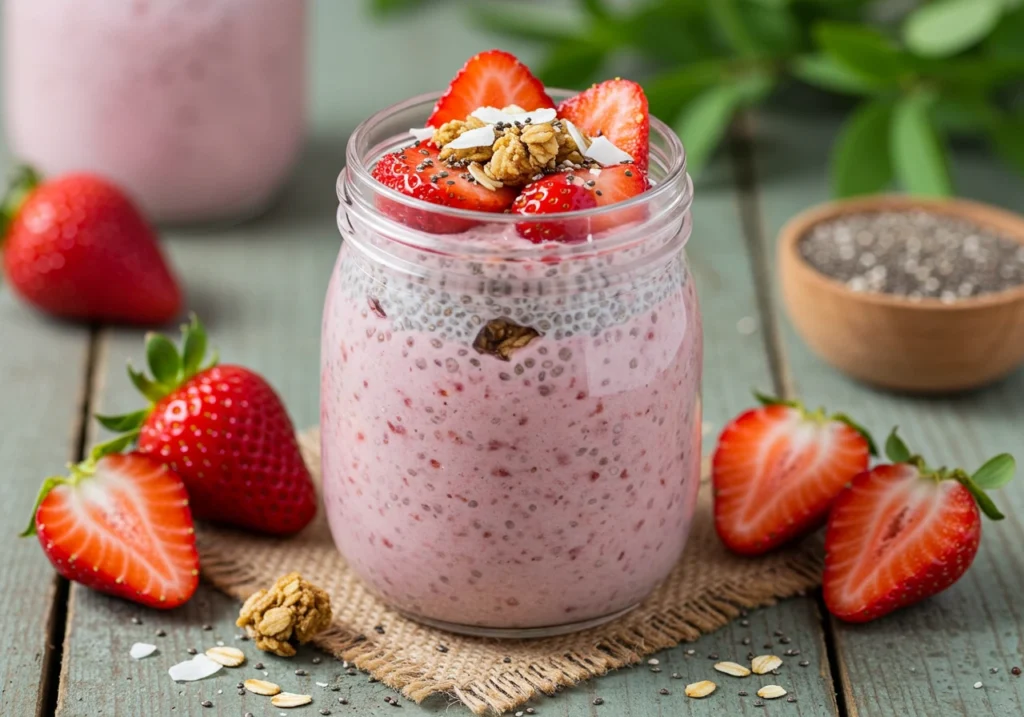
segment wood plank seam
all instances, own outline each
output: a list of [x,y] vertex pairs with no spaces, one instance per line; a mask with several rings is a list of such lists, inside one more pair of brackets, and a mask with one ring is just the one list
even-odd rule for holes
[[[758,174],[754,149],[756,122],[753,114],[745,111],[734,123],[728,139],[728,149],[736,180],[736,193],[741,225],[750,252],[752,276],[758,299],[758,308],[767,357],[776,395],[788,398],[794,398],[794,386],[786,358],[772,279],[773,268],[766,242],[772,240],[766,234],[757,181]],[[832,681],[836,712],[841,717],[856,717],[856,710],[847,698],[848,678],[838,657],[837,636],[833,619],[828,613],[819,590],[815,598],[827,662],[828,678]]]

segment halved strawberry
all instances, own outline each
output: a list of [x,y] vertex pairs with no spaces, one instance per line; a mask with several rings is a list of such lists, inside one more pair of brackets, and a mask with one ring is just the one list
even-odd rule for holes
[[857,476],[835,501],[828,521],[823,592],[826,606],[835,617],[852,622],[867,622],[943,591],[958,580],[970,566],[978,550],[981,534],[980,508],[990,518],[997,520],[1004,518],[983,489],[1000,487],[1014,477],[1014,458],[1004,453],[990,460],[971,477],[962,470],[930,469],[919,456],[913,456],[894,432],[887,443],[887,452],[894,465],[882,465]]
[[[604,167],[595,175],[586,171],[584,177],[595,182],[593,189],[598,206],[602,207],[623,202],[641,194],[650,188],[646,172],[632,164]],[[647,210],[644,205],[607,213],[594,218],[591,223],[591,229],[595,234],[630,223],[644,220],[647,216]]]
[[630,154],[638,168],[646,172],[648,168],[650,120],[647,99],[641,85],[628,80],[614,79],[597,84],[576,96],[564,100],[558,107],[558,116],[570,121],[586,134],[592,136],[605,136],[620,149]]
[[43,485],[32,523],[22,536],[36,534],[45,554],[60,575],[90,588],[164,610],[184,604],[194,593],[198,585],[199,563],[187,493],[181,479],[157,460],[139,453],[102,455],[102,446],[99,454],[72,469],[70,478],[49,478]]
[[[547,176],[524,187],[512,206],[512,213],[526,215],[553,214],[590,209],[597,206],[597,200],[592,189],[585,186],[582,179],[573,174],[564,172]],[[515,225],[519,235],[535,243],[550,241],[569,243],[584,240],[590,234],[590,221],[586,219],[574,219],[557,222],[525,222]]]
[[[438,158],[439,151],[430,141],[423,141],[414,146],[383,156],[373,169],[372,176],[384,185],[409,196],[434,204],[455,208],[494,213],[504,212],[511,206],[517,195],[516,189],[501,186],[495,192],[469,180],[468,170],[451,168]],[[477,224],[471,220],[440,216],[427,210],[411,207],[382,197],[377,200],[378,209],[392,218],[418,230],[439,234],[459,233]]]
[[712,472],[715,524],[719,536],[730,550],[747,555],[761,554],[812,530],[823,522],[833,501],[854,476],[867,468],[874,449],[869,436],[841,413],[830,417],[821,410],[809,412],[796,402],[783,402],[759,396],[766,405],[743,413],[727,425],[720,437],[713,457]]
[[492,107],[501,108],[511,105],[516,105],[528,111],[554,107],[554,103],[545,91],[542,83],[512,54],[499,50],[490,50],[478,54],[469,59],[450,84],[447,90],[437,102],[426,124],[436,127],[453,120],[463,120],[480,107]]

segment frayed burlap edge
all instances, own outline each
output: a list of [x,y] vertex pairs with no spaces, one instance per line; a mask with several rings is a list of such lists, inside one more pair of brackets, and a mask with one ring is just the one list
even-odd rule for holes
[[[464,637],[421,625],[388,609],[352,576],[333,547],[323,516],[302,534],[288,540],[260,538],[220,528],[204,527],[198,533],[204,575],[219,589],[241,600],[282,574],[296,569],[331,593],[335,614],[333,626],[314,640],[315,645],[351,663],[418,703],[437,693],[449,694],[478,714],[509,712],[541,692],[547,693],[640,661],[644,656],[721,628],[745,609],[764,606],[819,586],[822,566],[820,544],[815,541],[753,561],[731,555],[721,547],[710,524],[708,488],[704,486],[686,554],[663,585],[637,609],[606,625],[562,637],[514,641]],[[319,473],[319,435],[315,429],[300,435],[300,444],[313,473]],[[374,630],[377,625],[387,626],[383,636]]]

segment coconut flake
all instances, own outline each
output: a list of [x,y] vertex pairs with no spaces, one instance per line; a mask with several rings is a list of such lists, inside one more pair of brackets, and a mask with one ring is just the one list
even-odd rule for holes
[[171,678],[175,681],[195,681],[203,679],[216,673],[222,669],[222,666],[204,654],[198,654],[191,660],[179,663],[169,668],[168,672]]
[[553,121],[557,115],[556,110],[549,108],[542,108],[531,111],[517,112],[508,112],[492,107],[480,107],[470,115],[487,124],[505,123],[503,124],[527,123],[540,124]]
[[155,652],[157,648],[155,645],[144,643],[134,643],[130,649],[130,656],[137,660],[142,659],[151,655]]
[[578,129],[571,121],[563,119],[563,122],[567,131],[581,154],[585,152],[588,145],[582,134]]
[[422,128],[410,128],[409,131],[417,141],[422,141],[432,139],[434,132],[434,128],[428,127]]
[[454,140],[445,145],[445,149],[468,149],[480,147],[489,147],[494,143],[495,137],[493,126],[489,125],[482,127],[470,130],[463,133]]
[[584,156],[593,159],[604,166],[616,165],[633,159],[632,156],[620,149],[604,136],[600,136],[594,138],[589,147],[583,152]]

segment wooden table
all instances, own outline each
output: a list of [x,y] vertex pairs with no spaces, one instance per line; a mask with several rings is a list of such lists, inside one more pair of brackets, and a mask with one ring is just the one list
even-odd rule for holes
[[[186,649],[234,639],[237,604],[204,585],[185,609],[157,614],[58,580],[35,542],[12,540],[28,518],[38,484],[97,437],[88,416],[137,406],[123,371],[126,358],[141,364],[142,332],[101,326],[90,328],[49,322],[19,304],[0,284],[0,523],[8,542],[0,555],[0,713],[14,717],[56,714],[63,717],[276,714],[262,698],[236,696],[233,677],[177,686],[166,676],[167,658],[132,661],[127,653],[136,640],[156,642],[162,655],[186,658]],[[1024,556],[1024,480],[997,496],[1008,520],[987,526],[982,549],[971,572],[945,595],[871,625],[849,628],[827,618],[817,594],[787,601],[689,645],[663,652],[658,675],[644,666],[608,676],[535,703],[537,714],[567,716],[784,715],[862,717],[1024,714],[1024,680],[1011,676],[1011,666],[1024,663]],[[811,355],[784,318],[774,284],[774,236],[792,213],[827,197],[825,162],[837,117],[816,111],[812,117],[765,112],[752,118],[697,183],[694,233],[688,249],[706,317],[705,404],[708,448],[724,421],[750,404],[749,388],[771,389],[846,410],[879,431],[898,423],[909,440],[937,461],[974,467],[1000,450],[1024,453],[1024,372],[988,389],[953,399],[920,399],[879,393],[847,380]],[[454,7],[372,29],[354,0],[316,4],[313,20],[312,126],[308,147],[293,183],[277,205],[258,221],[219,230],[164,233],[171,256],[187,284],[191,305],[205,320],[223,358],[259,369],[278,388],[299,427],[316,423],[321,301],[338,246],[334,180],[343,163],[344,139],[362,116],[413,93],[442,86],[466,56],[497,41],[469,30],[461,43],[428,43],[420,56],[409,50],[461,21]],[[708,653],[743,656],[745,636],[756,646],[776,640],[776,629],[789,635],[808,667],[789,661],[780,680],[799,700],[755,707],[727,677],[713,699],[687,700],[681,687],[711,674]],[[291,662],[266,656],[267,670],[288,689],[312,692],[318,703],[293,713],[313,714],[326,705],[337,715],[385,715],[396,709],[383,701],[392,691],[327,659],[316,665],[312,649]],[[956,157],[961,193],[1020,210],[1024,208],[1022,182],[987,159],[965,150]],[[440,697],[419,707],[402,699],[404,715],[469,714]],[[339,680],[343,691],[327,692],[313,683]],[[529,48],[502,45],[530,59]],[[292,675],[301,666],[309,677]]]

